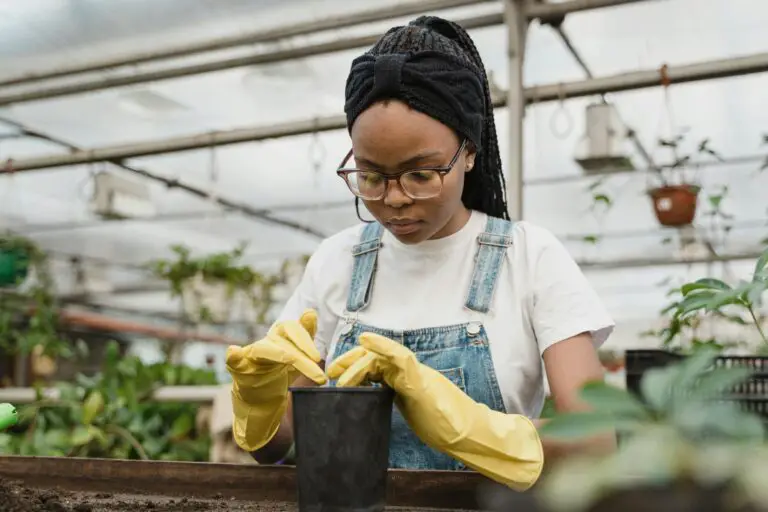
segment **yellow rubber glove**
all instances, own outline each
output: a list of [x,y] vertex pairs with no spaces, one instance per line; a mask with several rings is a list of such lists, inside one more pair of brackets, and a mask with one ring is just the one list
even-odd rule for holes
[[329,378],[338,379],[337,386],[358,386],[370,381],[383,381],[396,391],[395,402],[414,433],[427,445],[449,455],[486,476],[515,490],[521,491],[529,489],[539,478],[543,465],[543,448],[536,428],[526,416],[496,412],[475,401],[439,372],[419,362],[414,353],[397,342],[376,334],[364,333],[359,338],[360,344],[334,361],[328,369]]
[[298,321],[286,321],[275,324],[264,338],[245,347],[231,346],[227,349],[226,368],[232,376],[233,434],[236,444],[244,450],[252,452],[261,448],[269,442],[277,432],[288,403],[289,387],[301,373],[321,386],[328,379],[318,364],[322,359],[313,341],[316,331],[317,313],[307,309]]

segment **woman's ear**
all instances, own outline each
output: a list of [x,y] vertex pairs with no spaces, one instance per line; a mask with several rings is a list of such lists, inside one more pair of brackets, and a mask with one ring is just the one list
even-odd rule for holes
[[468,145],[467,152],[465,158],[465,172],[470,172],[474,167],[476,159],[477,153],[476,148],[472,145]]

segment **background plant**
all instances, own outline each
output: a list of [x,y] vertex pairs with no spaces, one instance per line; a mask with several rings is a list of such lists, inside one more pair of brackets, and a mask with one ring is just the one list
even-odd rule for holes
[[[230,251],[220,252],[198,257],[193,257],[190,249],[182,245],[175,245],[170,248],[177,257],[169,259],[159,259],[149,262],[147,266],[155,276],[169,282],[172,296],[184,300],[184,288],[199,276],[208,284],[219,284],[226,287],[229,300],[240,291],[248,300],[257,323],[266,324],[269,320],[268,316],[275,303],[274,290],[278,286],[286,283],[291,264],[290,260],[284,261],[280,269],[275,273],[262,273],[241,262],[247,246],[245,242]],[[204,303],[200,302],[198,316],[201,322],[216,323],[210,311]],[[301,258],[300,263],[306,264],[306,258]]]
[[726,397],[734,386],[750,378],[751,372],[745,368],[712,367],[719,350],[702,349],[680,363],[647,371],[641,383],[641,397],[603,383],[591,383],[582,388],[581,397],[592,409],[587,412],[555,415],[540,431],[544,437],[566,440],[585,439],[601,433],[618,432],[622,441],[618,450],[610,456],[601,458],[584,456],[565,461],[549,474],[540,488],[540,497],[551,511],[583,511],[608,495],[628,489],[655,489],[682,483],[704,487],[723,486],[733,492],[736,505],[748,502],[768,507],[768,493],[765,488],[768,472],[764,421]]
[[110,342],[105,353],[105,358],[101,371],[91,376],[78,374],[73,382],[56,383],[53,387],[60,394],[55,402],[43,396],[42,389],[37,389],[37,400],[32,404],[20,408],[20,423],[11,433],[0,434],[0,453],[30,456],[66,456],[135,459],[194,461],[208,461],[211,440],[207,433],[198,431],[196,425],[197,405],[182,403],[159,403],[152,401],[151,396],[158,387],[180,385],[213,385],[218,382],[213,371],[166,363],[145,364],[137,357],[122,357],[117,342]]
[[69,357],[73,355],[72,345],[59,334],[59,309],[56,297],[55,283],[47,254],[29,239],[6,233],[0,236],[0,252],[18,255],[22,264],[28,267],[19,273],[16,282],[10,286],[0,290],[0,349],[10,355],[31,353],[35,347],[40,346],[44,355],[55,357]]
[[766,317],[760,312],[764,302],[764,295],[768,289],[768,248],[766,248],[756,263],[751,277],[732,286],[721,280],[709,277],[686,283],[669,291],[667,295],[672,301],[660,311],[665,320],[665,325],[660,329],[647,331],[642,335],[658,337],[663,349],[682,351],[707,346],[726,348],[736,346],[736,343],[725,343],[712,337],[702,338],[696,333],[705,319],[718,319],[735,325],[753,328],[764,342],[763,349],[768,348],[768,339],[762,325]]
[[693,149],[684,149],[688,131],[685,127],[674,136],[669,138],[658,138],[658,144],[659,148],[666,150],[670,153],[670,162],[655,169],[654,175],[662,187],[672,186],[676,184],[685,185],[692,185],[695,181],[694,176],[689,176],[683,171],[687,167],[698,162],[694,160],[697,156],[703,159],[713,157],[719,161],[724,161],[719,153],[711,147],[709,138],[704,138],[697,142]]

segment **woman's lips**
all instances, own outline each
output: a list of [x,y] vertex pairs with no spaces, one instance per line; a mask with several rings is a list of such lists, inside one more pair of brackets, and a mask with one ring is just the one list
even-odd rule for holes
[[411,234],[418,230],[421,225],[421,221],[413,220],[404,220],[400,221],[395,221],[387,222],[387,227],[393,234],[398,235],[406,235]]

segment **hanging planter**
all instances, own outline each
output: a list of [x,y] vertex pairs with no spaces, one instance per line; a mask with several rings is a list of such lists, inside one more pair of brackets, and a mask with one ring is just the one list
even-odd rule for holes
[[691,225],[695,217],[698,203],[698,197],[700,190],[700,186],[689,184],[682,185],[669,185],[653,188],[648,192],[653,202],[653,206],[656,217],[659,223],[664,226],[671,227],[681,227]]
[[698,162],[692,162],[694,156],[699,157],[712,156],[721,161],[720,155],[709,147],[709,139],[706,138],[699,142],[696,150],[688,154],[680,154],[680,146],[683,142],[685,137],[685,131],[670,139],[659,139],[659,146],[672,152],[672,163],[655,168],[658,184],[649,188],[648,194],[652,201],[655,214],[658,221],[662,226],[679,228],[691,225],[696,216],[699,194],[702,188],[696,183],[695,176],[686,176],[685,168],[693,166],[695,172]]

